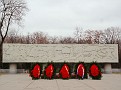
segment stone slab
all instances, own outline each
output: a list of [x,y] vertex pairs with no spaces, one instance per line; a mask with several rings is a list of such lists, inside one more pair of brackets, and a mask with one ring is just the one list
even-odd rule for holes
[[48,80],[41,79],[37,80],[32,80],[31,77],[30,78],[28,74],[2,74],[4,75],[0,75],[0,90],[121,90],[121,74],[103,74],[102,80],[92,80],[91,78],[82,80],[74,79],[64,80],[60,79]]
[[3,47],[3,63],[9,63],[26,62],[46,62],[50,61],[57,62],[65,62],[63,61],[70,62],[80,62],[78,61],[90,62],[95,61],[105,63],[118,63],[118,45],[116,44],[4,44]]

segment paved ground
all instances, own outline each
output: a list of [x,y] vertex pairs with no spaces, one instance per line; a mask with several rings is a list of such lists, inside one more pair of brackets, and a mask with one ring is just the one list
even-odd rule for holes
[[28,74],[7,74],[3,75],[0,75],[0,90],[121,90],[121,74],[103,74],[103,76],[102,80],[94,80],[88,79],[82,80],[74,79],[64,80],[60,79],[48,80],[41,79],[37,80],[32,80],[31,77],[30,78]]

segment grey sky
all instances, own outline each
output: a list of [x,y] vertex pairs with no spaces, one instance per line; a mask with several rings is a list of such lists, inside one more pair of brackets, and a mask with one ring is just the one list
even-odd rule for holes
[[80,27],[84,29],[103,29],[112,26],[116,26],[121,27],[121,0],[27,0],[28,8],[30,9],[26,16],[24,18],[24,30],[23,27],[21,31],[26,33],[29,32],[31,33],[37,31],[41,31],[47,33],[52,36],[56,35],[57,36],[67,36],[72,35],[75,30],[76,27]]

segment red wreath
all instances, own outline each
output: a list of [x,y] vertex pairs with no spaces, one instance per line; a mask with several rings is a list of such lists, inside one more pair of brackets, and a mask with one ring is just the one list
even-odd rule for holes
[[51,79],[54,71],[54,68],[52,64],[51,64],[45,69],[46,77],[50,79]]
[[82,78],[84,78],[85,70],[85,69],[83,64],[79,64],[77,68],[77,75],[81,77]]
[[60,72],[61,75],[63,79],[68,79],[70,76],[69,72],[69,68],[67,64],[64,64],[61,69]]
[[98,65],[99,64],[95,64],[95,63],[91,65],[89,70],[89,74],[92,78],[93,79],[99,79],[97,80],[101,79],[102,75],[101,70]]
[[90,69],[91,71],[91,75],[96,76],[98,76],[99,72],[100,72],[97,65],[93,64],[95,65],[92,65]]
[[31,76],[36,79],[39,78],[40,78],[40,70],[41,70],[39,65],[37,64],[36,64],[33,69],[32,71],[31,69]]

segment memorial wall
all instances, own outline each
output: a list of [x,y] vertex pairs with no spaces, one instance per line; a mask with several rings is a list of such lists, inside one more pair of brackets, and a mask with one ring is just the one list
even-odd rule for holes
[[3,63],[16,63],[23,62],[21,63],[38,62],[46,62],[50,61],[57,62],[65,62],[63,61],[70,62],[89,62],[96,61],[102,63],[118,63],[118,45],[116,44],[4,44],[3,47]]

